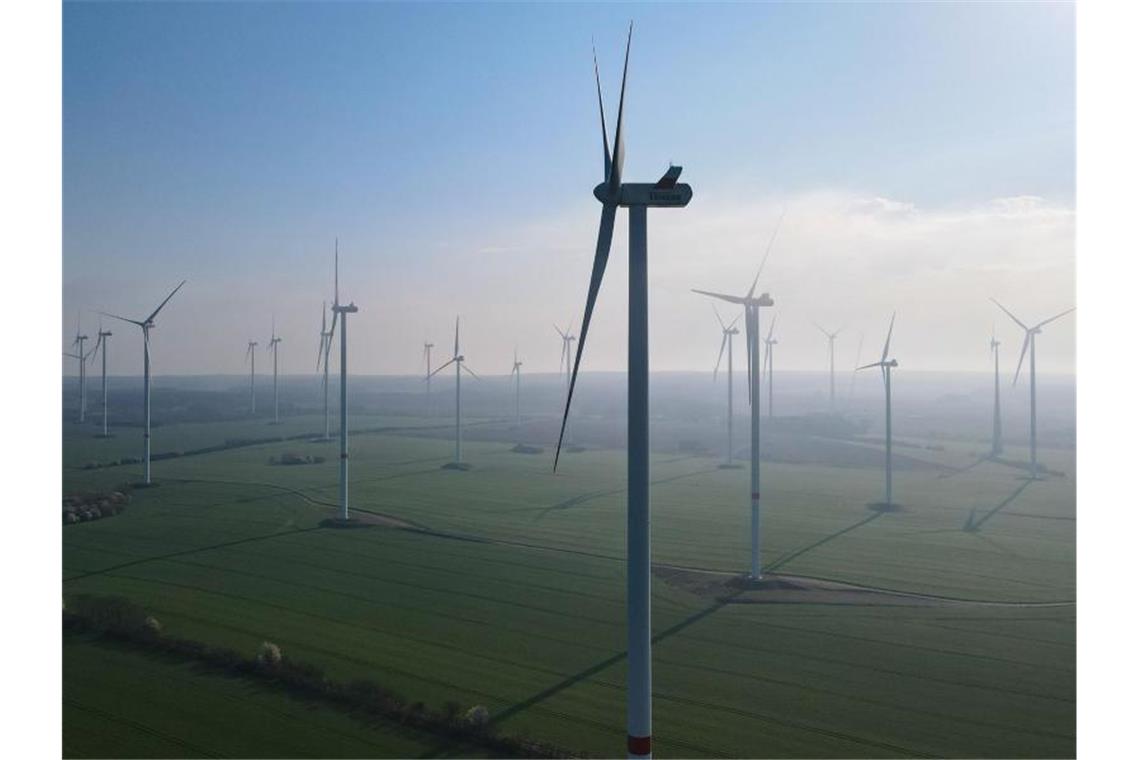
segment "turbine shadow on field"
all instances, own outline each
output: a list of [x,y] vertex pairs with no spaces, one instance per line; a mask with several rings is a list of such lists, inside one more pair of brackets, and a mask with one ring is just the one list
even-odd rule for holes
[[[542,509],[535,517],[535,521],[545,518],[549,512],[567,509],[598,498],[625,493],[627,487],[623,485],[616,488],[582,494],[568,498]],[[698,475],[718,472],[718,468],[708,468],[670,476],[649,481],[651,486],[667,483]]]
[[867,517],[822,538],[804,547],[782,557],[765,569],[773,573],[781,567],[807,553],[844,535],[878,519],[889,512],[883,511],[876,511]]
[[[628,650],[623,650],[570,676],[522,701],[508,707],[491,717],[490,724],[496,725],[536,705],[624,660],[627,656]],[[713,604],[687,617],[652,637],[653,644],[658,644],[718,611],[734,601],[741,591],[737,590],[730,595],[718,600]],[[420,757],[435,757],[438,752],[434,751]]]
[[1024,490],[1028,487],[1032,480],[1024,480],[1014,491],[981,518],[975,521],[976,511],[972,510],[969,515],[965,524],[962,529],[965,532],[975,533],[979,531],[983,524],[1019,497]]
[[935,478],[942,479],[953,477],[967,472],[971,470],[986,461],[993,461],[993,458],[989,456],[982,456],[977,458],[969,464],[959,468],[955,468],[949,471],[938,474]]

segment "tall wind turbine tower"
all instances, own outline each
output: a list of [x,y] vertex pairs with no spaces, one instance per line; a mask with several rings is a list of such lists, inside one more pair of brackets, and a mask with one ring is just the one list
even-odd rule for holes
[[282,339],[275,333],[275,317],[272,323],[271,338],[267,347],[267,351],[272,351],[273,355],[273,389],[274,411],[274,424],[279,424],[279,405],[278,382],[278,346]]
[[830,410],[833,414],[835,410],[835,339],[842,330],[842,328],[833,332],[827,330],[817,323],[814,323],[818,330],[824,334],[828,339],[829,361],[829,402]]
[[735,326],[739,319],[739,315],[726,325],[713,303],[713,310],[722,331],[722,341],[713,377],[715,383],[721,362],[727,346],[727,422],[726,461],[720,468],[735,468],[733,461],[733,416],[734,412],[733,397],[733,338],[740,333]]
[[880,361],[858,367],[859,370],[877,367],[881,368],[885,391],[885,496],[884,509],[889,510],[892,506],[892,433],[891,378],[891,370],[898,366],[898,362],[892,358],[888,359],[890,343],[896,314],[892,314],[891,320]]
[[92,352],[92,356],[101,350],[102,378],[102,438],[108,438],[108,406],[107,383],[107,339],[112,335],[112,331],[104,331],[100,323],[98,334],[97,342]]
[[655,183],[623,183],[622,172],[625,154],[623,128],[624,95],[632,30],[631,22],[628,39],[612,156],[610,151],[595,55],[595,74],[603,135],[604,181],[593,189],[595,198],[603,204],[598,239],[575,360],[570,381],[554,465],[556,469],[590,321],[609,256],[617,208],[629,208],[628,355],[628,433],[627,580],[628,629],[627,748],[630,757],[652,756],[651,679],[649,455],[648,414],[648,324],[647,211],[648,207],[677,208],[686,206],[693,196],[690,186],[677,182],[682,169],[674,165]]
[[1038,479],[1036,428],[1036,391],[1035,346],[1036,336],[1040,333],[1043,326],[1072,312],[1075,308],[1068,309],[1032,326],[1026,325],[995,299],[990,298],[995,304],[1026,332],[1016,372],[1012,383],[1016,385],[1027,350],[1030,358],[1029,374],[1030,380],[1030,443],[1031,475],[1032,479]]
[[255,362],[256,352],[255,350],[259,343],[251,340],[248,343],[246,358],[250,366],[250,414],[254,415],[256,411],[255,380]]
[[996,338],[996,332],[992,330],[991,335],[990,348],[994,362],[994,392],[993,425],[991,457],[998,457],[1003,451],[1002,439],[1002,432],[1000,402],[1000,392],[999,351],[1000,342]]
[[455,457],[453,462],[443,467],[450,469],[469,469],[462,461],[462,425],[461,402],[461,371],[466,371],[478,380],[478,375],[467,367],[465,363],[465,357],[460,353],[459,332],[459,316],[456,320],[454,350],[452,358],[432,372],[429,377],[433,376],[445,368],[453,364],[455,365],[456,382],[455,387]]
[[143,425],[144,453],[143,457],[144,471],[144,485],[151,485],[150,460],[150,372],[149,335],[150,331],[155,325],[154,319],[180,288],[186,284],[184,279],[159,305],[159,306],[144,319],[139,321],[104,312],[105,315],[136,325],[141,329],[143,338],[144,374],[144,421]]
[[768,416],[771,420],[773,416],[773,397],[774,375],[774,346],[779,342],[773,338],[773,334],[775,322],[775,316],[773,316],[768,334],[764,340],[765,345],[764,360],[764,367],[761,374],[767,373],[768,397]]
[[516,389],[515,397],[516,405],[516,430],[521,430],[521,408],[520,404],[521,390],[521,368],[524,363],[518,360],[517,346],[514,352],[514,360],[511,373],[514,377]]
[[767,292],[755,296],[755,290],[784,215],[781,215],[771,237],[757,273],[750,288],[745,296],[737,296],[702,290],[692,289],[697,293],[742,306],[745,310],[746,343],[748,352],[748,382],[751,419],[750,505],[751,549],[749,579],[755,581],[761,579],[760,536],[761,521],[760,510],[759,437],[759,384],[760,378],[759,329],[759,309],[773,306],[774,302]]
[[334,249],[334,295],[333,316],[329,341],[336,330],[338,316],[341,324],[340,339],[340,441],[339,463],[341,520],[348,520],[348,467],[347,434],[347,327],[348,314],[358,313],[358,308],[353,302],[343,305],[339,302],[339,243],[337,239]]

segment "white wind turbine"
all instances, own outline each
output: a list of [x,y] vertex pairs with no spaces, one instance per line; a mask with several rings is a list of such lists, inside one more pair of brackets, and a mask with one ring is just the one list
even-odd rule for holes
[[443,466],[448,469],[470,469],[462,460],[462,425],[461,402],[461,370],[470,373],[474,378],[479,379],[478,375],[467,367],[465,363],[465,357],[460,353],[459,334],[459,316],[456,320],[454,350],[453,357],[431,373],[429,378],[450,365],[455,364],[456,383],[455,388],[456,393],[455,414],[455,457],[453,462]]
[[892,358],[888,359],[890,344],[895,318],[893,313],[880,361],[858,367],[859,370],[877,367],[881,368],[885,391],[885,500],[883,506],[884,510],[890,510],[893,504],[892,499],[892,421],[891,370],[898,366],[898,362]]
[[84,350],[85,342],[89,339],[87,335],[81,334],[79,317],[77,315],[76,335],[71,347],[77,350],[77,353],[64,352],[64,355],[78,360],[79,374],[78,378],[79,390],[79,399],[78,422],[81,424],[85,422],[86,414],[86,363],[88,356]]
[[713,377],[715,383],[721,362],[727,348],[727,426],[726,461],[720,468],[735,468],[733,461],[733,416],[734,412],[733,395],[733,338],[740,333],[735,326],[739,319],[739,315],[726,325],[713,303],[713,310],[722,331],[722,340]]
[[1027,350],[1030,358],[1029,374],[1030,378],[1030,441],[1031,477],[1037,480],[1038,474],[1036,430],[1036,389],[1035,346],[1036,336],[1041,333],[1041,327],[1074,311],[1075,307],[1066,310],[1032,326],[1026,325],[995,299],[990,299],[1026,332],[1016,372],[1012,383],[1016,385]]
[[282,339],[276,334],[275,327],[275,317],[272,322],[271,338],[267,347],[267,351],[272,351],[273,355],[273,390],[274,412],[274,424],[279,424],[279,405],[278,382],[278,347]]
[[764,340],[765,346],[764,358],[762,372],[762,376],[766,373],[767,377],[768,393],[768,417],[773,418],[773,396],[774,374],[774,346],[779,342],[772,337],[776,319],[774,315],[770,324],[769,332]]
[[843,328],[832,332],[827,330],[817,323],[813,323],[821,333],[822,333],[828,338],[829,362],[829,404],[831,413],[835,411],[835,339],[841,333]]
[[1003,452],[1000,400],[1000,389],[999,352],[1000,342],[996,338],[996,331],[992,329],[991,334],[990,348],[994,362],[994,389],[993,422],[991,457],[998,457]]
[[329,338],[330,343],[335,332],[339,316],[341,325],[340,340],[340,439],[339,467],[341,519],[348,521],[348,466],[347,433],[347,315],[359,312],[358,307],[352,302],[343,306],[339,301],[339,241],[336,239],[334,246],[334,291],[333,318]]
[[102,378],[102,437],[106,439],[109,435],[108,430],[108,405],[107,382],[107,339],[112,335],[112,331],[104,331],[100,322],[96,346],[92,349],[92,356],[101,350]]
[[150,373],[149,332],[155,326],[154,319],[180,288],[186,284],[184,279],[159,305],[159,306],[144,319],[139,321],[104,312],[103,314],[138,326],[142,331],[144,354],[144,430],[143,434],[144,444],[143,462],[144,466],[144,485],[151,485],[150,450]]
[[[560,378],[564,378],[565,385],[564,400],[570,392],[571,370],[571,362],[574,354],[573,344],[577,339],[568,326],[566,330],[560,329],[556,323],[553,328],[559,333],[561,341],[560,367],[559,365]],[[569,448],[572,438],[572,429],[568,419],[562,433],[564,439]]]
[[648,325],[647,208],[652,207],[685,207],[693,195],[689,185],[677,183],[682,167],[672,165],[658,183],[623,183],[622,172],[625,155],[623,129],[624,93],[633,23],[628,37],[613,154],[609,150],[596,59],[595,74],[603,133],[604,181],[595,187],[594,196],[603,204],[598,238],[574,367],[571,374],[554,467],[556,469],[591,317],[609,257],[617,208],[629,208],[628,353],[628,437],[627,576],[628,632],[627,749],[631,757],[651,757],[651,678],[649,458],[648,415]]
[[260,344],[256,341],[248,341],[247,348],[246,358],[250,366],[250,414],[254,415],[256,411],[255,382],[255,367],[256,347]]
[[782,213],[770,239],[759,268],[750,288],[745,296],[737,296],[695,289],[694,292],[745,307],[746,346],[748,353],[748,383],[751,418],[750,511],[751,545],[749,579],[755,581],[761,578],[760,538],[761,518],[760,512],[759,419],[759,383],[760,379],[759,354],[759,309],[773,306],[774,302],[767,292],[755,295],[756,287],[783,219]]

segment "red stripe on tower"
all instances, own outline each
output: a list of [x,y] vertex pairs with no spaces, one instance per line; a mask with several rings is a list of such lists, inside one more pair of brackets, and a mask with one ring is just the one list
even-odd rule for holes
[[651,736],[638,737],[632,736],[628,736],[627,747],[629,755],[646,756],[651,755]]

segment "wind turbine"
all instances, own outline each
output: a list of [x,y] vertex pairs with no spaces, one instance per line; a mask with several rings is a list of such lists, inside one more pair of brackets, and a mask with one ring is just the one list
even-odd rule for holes
[[880,361],[858,367],[857,370],[880,367],[884,381],[885,395],[885,428],[886,432],[885,441],[886,456],[885,461],[885,496],[884,509],[889,510],[892,505],[892,428],[891,405],[891,370],[899,365],[894,358],[888,359],[889,350],[895,316],[893,312]]
[[323,362],[323,376],[322,383],[325,430],[324,437],[326,441],[331,439],[329,408],[329,356],[332,343],[333,330],[327,327],[327,303],[322,301],[322,324],[320,334],[320,345],[318,351],[317,369],[320,370]]
[[155,326],[154,319],[180,288],[186,284],[184,279],[159,305],[159,306],[144,319],[139,321],[104,312],[103,314],[138,326],[142,331],[144,354],[144,427],[143,437],[144,441],[144,484],[151,485],[150,464],[150,364],[149,347],[149,332]]
[[[571,333],[569,326],[566,330],[562,330],[555,323],[554,328],[560,336],[562,344],[560,358],[560,377],[565,373],[566,394],[570,393],[571,367],[571,359],[573,355],[573,344],[578,338]],[[569,447],[572,436],[568,421],[563,430],[563,435]]]
[[250,366],[250,414],[254,415],[256,411],[255,384],[255,358],[256,354],[255,350],[259,343],[251,340],[248,343],[246,358],[249,362]]
[[751,548],[749,579],[755,581],[761,578],[760,546],[759,475],[759,381],[760,377],[759,356],[759,308],[773,306],[774,302],[767,292],[755,295],[756,286],[765,265],[783,218],[781,214],[752,284],[744,297],[696,289],[692,291],[742,306],[745,310],[746,343],[747,348],[749,401],[751,414],[750,510]]
[[108,417],[107,374],[107,339],[112,335],[112,331],[104,331],[100,323],[98,334],[97,342],[92,351],[92,357],[96,353],[102,350],[101,358],[102,368],[102,393],[103,405],[102,424],[103,430],[102,435],[103,439],[108,437]]
[[1030,438],[1031,478],[1038,479],[1036,429],[1036,382],[1035,359],[1035,341],[1043,326],[1074,311],[1075,307],[1066,310],[1032,326],[1026,325],[995,299],[991,298],[994,303],[1025,331],[1025,336],[1016,372],[1012,383],[1016,385],[1027,350],[1030,357],[1029,373],[1030,377]]
[[84,351],[84,344],[89,338],[81,333],[79,318],[77,315],[76,336],[71,346],[78,353],[71,353],[65,352],[64,355],[78,360],[79,366],[79,401],[78,422],[81,424],[85,422],[86,412],[86,366],[87,356]]
[[333,319],[329,334],[329,343],[336,330],[338,316],[341,322],[340,343],[340,445],[339,463],[341,519],[348,521],[348,474],[347,429],[347,323],[348,315],[359,312],[358,307],[352,302],[343,306],[339,301],[339,241],[336,239],[334,246],[334,290]]
[[722,468],[731,468],[736,467],[733,463],[733,337],[739,334],[739,330],[735,326],[739,319],[739,315],[726,325],[716,308],[715,304],[712,304],[714,312],[722,331],[722,341],[713,377],[715,383],[721,361],[727,348],[727,401],[728,405],[727,414],[727,432],[726,461]]
[[594,63],[603,136],[604,180],[594,188],[594,196],[602,205],[598,239],[575,360],[570,380],[554,467],[556,471],[577,376],[591,318],[610,253],[615,217],[619,207],[629,208],[628,355],[628,480],[627,534],[628,634],[627,749],[631,757],[651,757],[651,662],[648,395],[648,333],[647,208],[652,207],[685,207],[693,197],[689,185],[676,183],[682,169],[673,165],[657,183],[622,183],[624,156],[623,116],[625,87],[632,30],[630,23],[613,153],[609,149],[596,57]]
[[273,388],[274,410],[274,425],[279,424],[278,381],[278,346],[282,339],[275,334],[275,317],[272,323],[271,338],[267,347],[267,351],[272,351],[273,355]]
[[514,354],[514,360],[511,372],[514,376],[516,388],[516,430],[521,430],[521,413],[520,409],[521,381],[521,369],[523,362],[519,361],[516,347]]
[[461,370],[467,372],[477,379],[480,379],[478,375],[467,367],[465,363],[465,357],[460,353],[459,338],[459,316],[456,320],[454,350],[453,357],[430,374],[428,379],[450,365],[455,364],[456,383],[455,452],[454,462],[443,466],[449,469],[469,469],[462,461],[461,450],[462,437],[461,414]]
[[765,345],[764,362],[764,367],[761,374],[767,373],[768,396],[768,418],[773,417],[774,353],[774,346],[779,342],[772,337],[775,323],[775,316],[773,316],[768,334],[764,341]]
[[425,341],[423,345],[424,349],[425,373],[426,388],[425,405],[426,416],[430,417],[432,412],[431,399],[431,385],[430,380],[432,372],[431,367],[431,349],[434,348],[434,344],[430,342]]
[[828,338],[829,356],[829,401],[831,413],[835,411],[835,340],[843,328],[830,332],[817,323],[812,323]]
[[998,457],[1003,451],[1002,440],[1001,411],[1000,413],[999,350],[1000,342],[996,338],[996,332],[992,330],[991,335],[990,348],[994,361],[994,392],[993,427],[991,457]]

